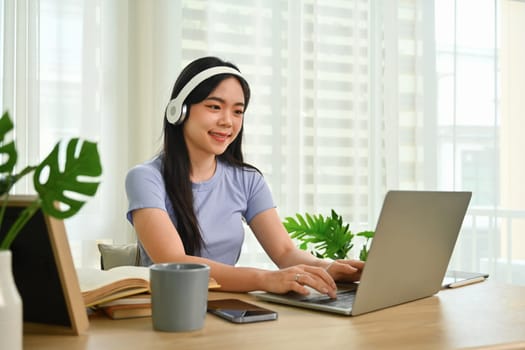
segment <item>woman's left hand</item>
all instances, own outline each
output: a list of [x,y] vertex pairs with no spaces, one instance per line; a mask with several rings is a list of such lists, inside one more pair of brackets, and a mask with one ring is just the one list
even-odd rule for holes
[[362,271],[365,263],[363,261],[355,260],[335,260],[326,267],[325,269],[335,281],[346,282],[354,282],[360,280]]

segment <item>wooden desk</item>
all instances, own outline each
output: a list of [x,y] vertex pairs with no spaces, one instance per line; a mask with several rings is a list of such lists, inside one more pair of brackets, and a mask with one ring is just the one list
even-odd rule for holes
[[232,324],[213,315],[207,315],[204,328],[200,331],[181,333],[165,333],[152,330],[151,318],[144,318],[121,320],[111,320],[101,315],[91,316],[88,334],[78,336],[24,334],[24,349],[142,349],[215,349],[247,349],[251,350],[270,349],[451,349],[491,345],[490,349],[525,349],[525,287],[501,285],[489,280],[484,282],[452,290],[444,290],[432,297],[356,317],[347,317],[257,301],[253,295],[211,292],[208,298],[215,299],[234,297],[250,301],[278,311],[279,320],[249,324]]

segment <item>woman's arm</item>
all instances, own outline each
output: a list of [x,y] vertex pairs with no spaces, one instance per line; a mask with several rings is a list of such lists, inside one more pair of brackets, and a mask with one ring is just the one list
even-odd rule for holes
[[[169,262],[184,262],[203,263],[209,265],[211,276],[221,285],[221,289],[226,291],[243,292],[261,290],[279,293],[294,291],[308,295],[308,291],[302,284],[306,284],[321,292],[334,296],[335,285],[332,279],[323,268],[311,266],[308,264],[295,266],[282,270],[274,271],[243,267],[236,267],[220,263],[204,258],[186,255],[182,241],[176,229],[172,223],[168,215],[164,210],[154,208],[136,209],[132,212],[134,226],[138,237],[147,253],[154,263]],[[297,281],[296,275],[302,277]]]

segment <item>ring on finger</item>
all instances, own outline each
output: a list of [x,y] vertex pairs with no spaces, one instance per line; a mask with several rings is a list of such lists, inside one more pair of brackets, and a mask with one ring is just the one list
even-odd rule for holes
[[302,274],[296,273],[295,276],[294,281],[299,283],[299,279],[301,278]]

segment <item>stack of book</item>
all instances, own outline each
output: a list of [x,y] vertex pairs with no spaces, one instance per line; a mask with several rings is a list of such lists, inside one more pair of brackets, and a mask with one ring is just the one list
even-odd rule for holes
[[[77,268],[77,274],[85,306],[95,310],[101,310],[112,319],[118,319],[138,317],[146,317],[151,316],[151,298],[149,284],[149,268],[141,266],[119,266],[108,270],[104,270],[93,268]],[[214,279],[210,278],[208,289],[214,289],[220,287]]]
[[98,308],[102,310],[106,315],[113,319],[118,319],[140,317],[146,317],[151,316],[151,295],[147,292],[142,294],[138,294],[131,296],[114,300],[98,305]]

